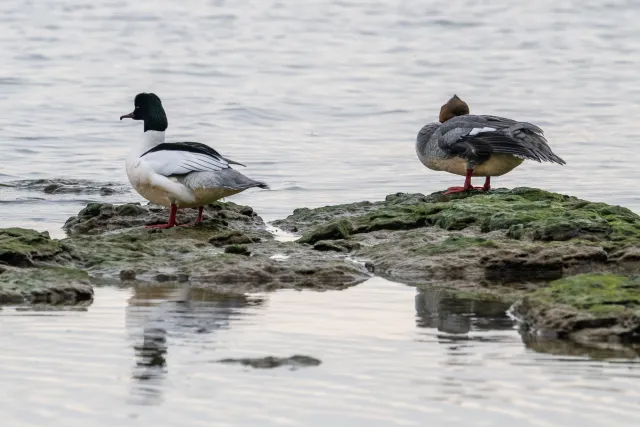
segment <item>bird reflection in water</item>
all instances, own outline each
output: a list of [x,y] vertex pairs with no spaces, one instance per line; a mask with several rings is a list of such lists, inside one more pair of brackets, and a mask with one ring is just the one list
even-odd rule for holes
[[513,328],[513,323],[506,314],[509,304],[500,301],[490,300],[476,300],[456,297],[449,291],[436,288],[420,288],[415,298],[416,320],[418,328],[433,328],[448,334],[467,334],[473,330],[504,330]]
[[242,314],[242,309],[251,306],[261,305],[265,300],[240,294],[236,295],[220,294],[204,289],[167,286],[140,286],[133,289],[134,293],[126,310],[126,325],[134,342],[135,365],[133,369],[133,393],[136,403],[148,405],[161,403],[163,383],[168,373],[167,358],[169,343],[188,345],[190,340],[201,341],[202,334],[208,334],[220,329],[228,329],[233,318]]

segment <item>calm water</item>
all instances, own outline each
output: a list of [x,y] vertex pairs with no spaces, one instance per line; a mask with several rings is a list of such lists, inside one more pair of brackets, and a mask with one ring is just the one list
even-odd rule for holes
[[[112,0],[3,0],[0,4],[0,135],[1,141],[0,184],[21,179],[70,178],[126,184],[122,159],[143,130],[140,123],[117,119],[131,110],[134,94],[151,90],[161,96],[169,116],[168,139],[200,140],[248,166],[243,172],[271,183],[273,191],[247,191],[233,200],[252,205],[267,221],[288,215],[293,208],[379,198],[398,191],[427,193],[462,183],[459,177],[427,171],[414,156],[414,137],[424,123],[435,120],[441,104],[457,92],[475,111],[533,121],[543,127],[554,150],[568,162],[567,166],[527,163],[494,184],[509,187],[528,185],[627,206],[640,213],[638,141],[639,137],[640,4],[613,0],[510,2],[373,1],[159,0],[152,2]],[[171,293],[134,297],[131,290],[98,289],[95,303],[85,312],[27,312],[5,307],[1,312],[0,390],[5,392],[0,408],[4,425],[107,425],[117,422],[123,425],[261,425],[448,425],[583,425],[636,424],[640,402],[637,365],[542,355],[527,349],[504,316],[488,320],[471,307],[457,317],[425,320],[415,314],[414,289],[376,282],[344,292],[319,294],[286,292],[249,297],[249,302],[205,299],[183,308]],[[0,186],[1,226],[20,226],[48,230],[59,237],[61,224],[91,200],[118,202],[141,200],[131,191],[102,198],[97,195],[54,195]],[[215,363],[216,359],[236,355],[289,356],[298,352],[322,359],[322,366],[307,369],[254,371]],[[146,369],[136,351],[144,342],[144,330],[165,327],[165,366]]]
[[[154,291],[98,289],[95,303],[85,312],[35,312],[6,307],[0,315],[3,333],[3,349],[0,353],[0,390],[6,392],[0,406],[4,426],[41,426],[184,425],[221,426],[422,426],[426,423],[438,425],[535,426],[636,425],[639,398],[640,362],[605,362],[544,355],[525,348],[501,307],[448,299],[434,291],[418,293],[413,288],[376,279],[350,290],[319,293],[287,291],[241,298],[224,298],[206,293],[164,289]],[[321,366],[297,369],[256,370],[215,362],[227,357],[289,356],[297,353],[321,359]]]

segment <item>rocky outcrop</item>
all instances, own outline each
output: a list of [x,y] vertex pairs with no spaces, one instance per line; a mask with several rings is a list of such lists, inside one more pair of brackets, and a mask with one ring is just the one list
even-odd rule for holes
[[[76,216],[68,220],[64,227],[71,236],[60,241],[50,239],[48,235],[31,230],[15,229],[0,230],[0,303],[32,302],[73,303],[90,299],[92,295],[91,283],[167,285],[173,283],[229,294],[266,291],[284,288],[321,290],[346,288],[366,280],[370,275],[365,266],[339,254],[317,251],[309,247],[277,241],[267,232],[263,221],[250,207],[227,203],[217,203],[206,207],[204,223],[194,227],[177,227],[168,230],[146,229],[142,225],[166,222],[167,210],[159,207],[128,204],[117,206],[109,204],[91,203]],[[181,213],[178,219],[183,223],[194,222],[196,214],[194,210]]]
[[640,356],[640,277],[600,274],[583,274],[569,277],[555,281],[544,287],[525,296],[512,307],[511,312],[521,322],[524,333],[570,340],[585,345],[595,346],[602,349],[618,348],[623,344],[634,346]]
[[[597,306],[598,316],[592,312],[596,308],[573,304],[568,306],[555,299],[539,299],[551,281],[556,288],[565,280],[585,274],[616,274],[628,281],[624,286],[611,289],[612,295],[627,299],[630,295],[640,296],[640,288],[630,287],[633,280],[626,278],[640,272],[640,217],[626,208],[581,200],[577,198],[530,188],[518,188],[511,190],[497,190],[486,193],[474,192],[446,196],[439,192],[426,196],[419,194],[393,194],[380,202],[330,206],[314,209],[299,209],[286,219],[275,222],[281,228],[300,232],[299,244],[321,250],[351,253],[353,257],[367,263],[375,274],[409,284],[437,286],[475,294],[491,295],[513,301],[523,298],[514,309],[530,327],[552,330],[561,338],[583,343],[610,340],[627,343],[640,341],[633,309],[602,311],[604,307],[612,307],[611,303]],[[584,299],[600,289],[585,285],[572,287],[572,292]]]
[[[312,209],[300,208],[287,218],[273,222],[278,227],[301,234],[297,242],[280,242],[267,232],[265,223],[250,207],[218,202],[205,208],[205,222],[195,227],[177,227],[167,230],[148,230],[143,225],[166,222],[167,209],[137,204],[114,205],[92,202],[63,226],[70,237],[57,242],[44,233],[18,229],[0,230],[0,288],[5,302],[23,300],[78,301],[90,295],[90,282],[165,286],[173,284],[235,295],[279,289],[342,289],[365,281],[372,273],[408,284],[439,288],[511,302],[518,300],[512,311],[519,318],[532,346],[548,345],[532,337],[531,331],[552,331],[557,338],[582,343],[617,343],[623,346],[639,341],[637,300],[640,290],[633,276],[640,272],[640,217],[627,209],[530,188],[456,194],[394,194],[379,202],[363,202]],[[195,220],[196,210],[180,211],[178,221],[184,224]]]
[[594,271],[632,273],[640,271],[640,263],[634,262],[640,252],[640,217],[627,209],[602,203],[592,203],[572,197],[529,188],[518,188],[511,190],[496,190],[487,194],[478,192],[449,196],[437,193],[426,196],[419,194],[397,194],[388,196],[384,202],[358,203],[319,208],[315,210],[299,209],[286,219],[274,222],[280,227],[299,230],[302,234],[299,243],[317,245],[319,250],[343,251],[352,249],[354,256],[373,265],[376,274],[413,284],[425,283],[460,288],[498,288],[507,287],[525,290],[534,288],[543,283],[569,275]]

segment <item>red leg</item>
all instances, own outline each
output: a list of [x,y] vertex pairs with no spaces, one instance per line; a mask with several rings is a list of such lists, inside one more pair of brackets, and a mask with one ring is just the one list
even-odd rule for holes
[[201,207],[198,207],[198,215],[194,223],[192,224],[184,224],[181,226],[188,226],[192,225],[194,226],[202,222],[203,220],[203,211],[204,207],[203,206],[199,206]]
[[473,169],[468,169],[466,170],[466,174],[465,181],[463,187],[452,187],[448,188],[446,192],[444,194],[446,195],[454,193],[463,192],[471,190],[473,188],[471,185],[471,178],[473,171]]
[[490,182],[490,176],[487,176],[485,180],[484,186],[480,189],[483,191],[489,191],[491,187]]
[[204,207],[203,206],[199,206],[201,207],[198,207],[198,215],[194,223],[194,225],[201,223],[203,220],[203,211]]
[[166,229],[171,228],[177,225],[176,217],[177,211],[177,205],[171,203],[170,208],[170,212],[169,219],[167,224],[160,224],[145,226],[145,228],[162,229]]

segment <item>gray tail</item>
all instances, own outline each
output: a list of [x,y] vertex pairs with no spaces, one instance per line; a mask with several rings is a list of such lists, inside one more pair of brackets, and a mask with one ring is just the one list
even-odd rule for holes
[[259,181],[255,181],[255,182],[254,186],[263,189],[270,189],[270,188],[266,183]]
[[508,135],[529,151],[532,156],[530,158],[539,162],[543,161],[556,163],[562,165],[566,165],[565,161],[554,153],[549,146],[545,137],[541,129],[538,127],[529,123],[525,123],[521,122],[507,129]]

